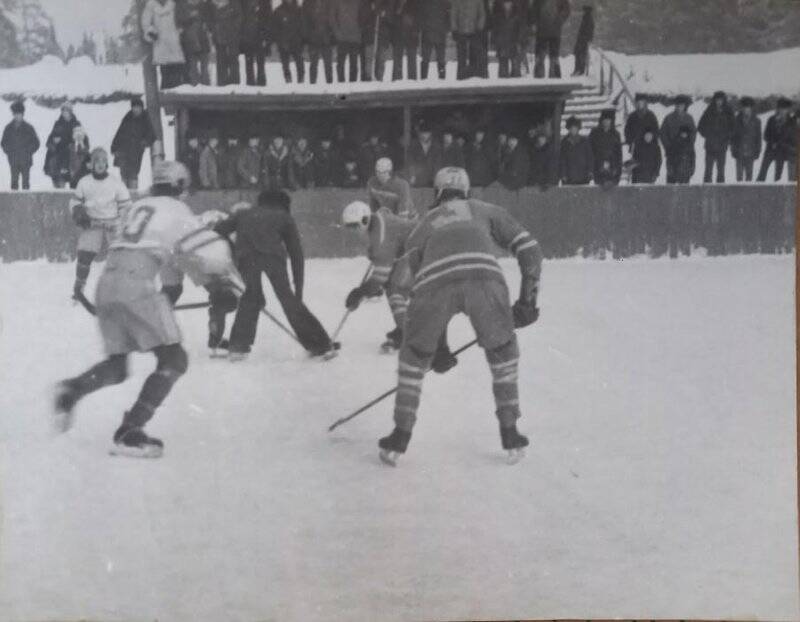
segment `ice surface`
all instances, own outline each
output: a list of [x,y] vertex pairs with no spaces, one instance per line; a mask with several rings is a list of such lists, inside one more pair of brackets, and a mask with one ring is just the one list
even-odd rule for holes
[[[81,402],[75,430],[54,440],[45,434],[50,389],[58,379],[81,371],[101,356],[95,321],[68,301],[74,265],[37,263],[0,264],[0,440],[2,444],[2,538],[0,574],[0,616],[3,620],[79,619],[181,621],[487,619],[616,617],[797,620],[798,604],[793,256],[609,262],[565,261],[545,263],[539,324],[521,332],[521,428],[533,441],[526,460],[513,467],[505,465],[493,414],[489,374],[480,351],[470,349],[446,377],[427,377],[418,428],[397,470],[379,464],[376,439],[391,429],[391,402],[385,402],[329,435],[326,426],[394,384],[395,358],[375,353],[391,321],[385,302],[364,303],[342,331],[343,353],[331,363],[312,362],[263,317],[251,359],[241,365],[207,359],[204,310],[179,314],[192,364],[148,429],[167,443],[164,459],[153,462],[108,457],[111,435],[153,363],[145,356],[134,356],[131,380]],[[363,274],[364,260],[310,261],[305,297],[327,327],[333,328],[341,317],[344,294]],[[467,325],[458,318],[450,330],[454,347],[472,338]],[[189,288],[184,301],[202,300],[201,291]],[[505,264],[514,291],[516,270]]]

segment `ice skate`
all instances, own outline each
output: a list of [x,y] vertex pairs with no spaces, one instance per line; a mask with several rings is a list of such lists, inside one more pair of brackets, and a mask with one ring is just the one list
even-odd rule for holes
[[210,350],[210,357],[213,359],[221,359],[229,357],[229,343],[227,339],[223,339],[214,345],[209,344]]
[[393,467],[397,467],[397,460],[401,454],[405,453],[412,433],[395,428],[390,435],[380,439],[378,443],[380,449],[379,454],[379,458],[383,463]]
[[227,357],[229,361],[234,362],[241,362],[246,360],[251,352],[251,348],[248,346],[243,347],[237,347],[229,348],[228,356]]
[[328,361],[337,357],[341,348],[341,343],[337,341],[335,342],[331,342],[328,347],[318,349],[310,352],[311,358],[318,358],[324,361]]
[[380,345],[380,351],[385,354],[392,354],[399,350],[402,344],[403,337],[403,333],[400,328],[396,328],[386,334],[386,340]]
[[500,427],[501,438],[503,449],[507,451],[507,463],[511,465],[518,463],[525,455],[525,449],[529,444],[528,438],[518,432],[515,424],[509,427]]
[[159,439],[148,436],[141,428],[123,424],[114,434],[114,444],[109,453],[114,456],[121,456],[154,459],[152,458],[160,458],[163,454],[163,442]]
[[79,396],[74,387],[67,382],[63,382],[57,385],[54,401],[54,411],[52,425],[55,432],[61,434],[70,430],[74,422],[74,407],[79,399]]

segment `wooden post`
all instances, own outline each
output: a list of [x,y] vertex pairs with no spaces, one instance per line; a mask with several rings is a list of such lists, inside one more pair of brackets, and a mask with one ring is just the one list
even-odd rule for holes
[[404,167],[407,168],[408,164],[408,155],[411,139],[411,107],[407,105],[403,107],[403,140],[404,146]]
[[[560,159],[561,126],[562,112],[565,104],[565,100],[557,100],[554,104],[552,118],[553,150],[553,157],[556,164],[556,171],[558,171],[558,163]],[[558,172],[556,174],[555,186],[559,184]]]
[[[163,152],[163,129],[161,121],[161,109],[158,85],[158,80],[157,71],[153,61],[152,45],[144,40],[140,19],[137,19],[137,25],[139,32],[141,42],[146,54],[142,62],[145,101],[147,110],[149,116],[158,140],[161,144]],[[140,18],[147,0],[137,0],[137,18]],[[155,150],[151,149],[151,158]]]
[[175,149],[175,158],[180,161],[185,154],[186,146],[187,142],[186,138],[188,133],[189,125],[189,113],[188,109],[182,107],[177,109],[176,114]]

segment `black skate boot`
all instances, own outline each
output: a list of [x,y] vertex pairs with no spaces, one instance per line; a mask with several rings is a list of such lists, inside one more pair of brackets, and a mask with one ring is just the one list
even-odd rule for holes
[[163,442],[159,439],[148,436],[142,428],[126,424],[122,424],[115,433],[113,438],[114,442],[114,447],[110,450],[111,455],[145,458],[160,458],[163,454]]
[[500,427],[501,440],[503,449],[508,451],[507,463],[511,464],[515,464],[521,460],[525,454],[524,448],[529,445],[529,441],[527,437],[519,433],[515,423],[508,427]]
[[403,331],[398,327],[386,333],[386,340],[381,345],[381,351],[384,353],[391,353],[401,349],[403,338]]
[[72,427],[74,420],[74,408],[81,397],[80,393],[73,383],[66,381],[57,384],[54,401],[54,409],[53,428],[56,433],[65,433]]
[[391,434],[380,439],[378,443],[380,449],[379,456],[382,462],[391,466],[397,466],[397,458],[406,451],[409,442],[411,437],[411,432],[401,430],[395,427]]
[[330,360],[338,356],[341,346],[341,342],[335,341],[337,342],[330,342],[326,345],[309,351],[310,356],[313,358],[320,358],[325,361]]

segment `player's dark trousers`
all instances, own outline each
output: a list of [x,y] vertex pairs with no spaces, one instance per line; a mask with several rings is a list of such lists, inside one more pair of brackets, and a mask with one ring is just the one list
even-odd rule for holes
[[15,165],[11,165],[11,190],[18,190],[20,177],[22,181],[22,189],[28,190],[30,186],[29,179],[30,181],[30,167],[22,167]]
[[246,85],[265,86],[267,83],[265,69],[266,55],[264,50],[259,50],[258,52],[245,54],[245,63]]
[[714,166],[716,166],[716,183],[725,183],[725,177],[726,152],[716,152],[706,151],[705,156],[705,164],[704,183],[710,183],[712,182]]
[[261,277],[262,272],[266,273],[286,317],[303,347],[312,352],[323,351],[330,346],[330,338],[322,325],[301,300],[296,297],[290,285],[286,262],[282,257],[264,255],[259,257],[245,257],[240,261],[239,268],[246,286],[245,292],[240,300],[230,339],[232,351],[246,351],[254,342],[259,315],[265,301]]
[[317,81],[319,60],[322,59],[326,83],[333,83],[333,54],[331,46],[315,46],[309,45],[310,69],[310,82],[314,85]]
[[296,73],[298,83],[303,83],[305,78],[305,66],[302,47],[295,49],[279,48],[279,54],[284,76],[286,83],[290,83],[293,81],[290,67],[292,60],[295,63]]

